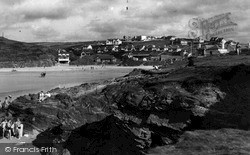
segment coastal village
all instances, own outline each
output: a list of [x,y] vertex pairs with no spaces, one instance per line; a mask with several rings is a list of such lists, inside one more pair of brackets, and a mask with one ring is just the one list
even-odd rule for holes
[[223,38],[213,37],[209,40],[204,40],[200,38],[191,39],[187,38],[179,38],[175,36],[162,36],[158,37],[150,36],[137,36],[133,37],[125,36],[121,39],[118,38],[108,39],[105,41],[96,41],[90,44],[79,45],[77,46],[68,47],[64,49],[58,49],[58,62],[73,65],[113,64],[128,66],[143,65],[160,65],[177,61],[183,60],[185,54],[192,53],[192,57],[199,58],[210,56],[233,55],[238,55],[242,54],[249,55],[250,53],[250,44],[242,44],[236,41],[232,40],[227,40]]

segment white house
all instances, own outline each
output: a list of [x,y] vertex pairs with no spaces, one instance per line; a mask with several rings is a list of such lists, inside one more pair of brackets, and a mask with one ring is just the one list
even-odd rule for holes
[[118,45],[122,44],[122,41],[119,39],[109,39],[107,40],[106,41],[106,45]]
[[58,62],[61,63],[69,63],[70,61],[70,57],[69,53],[65,50],[63,49],[59,49],[58,52]]

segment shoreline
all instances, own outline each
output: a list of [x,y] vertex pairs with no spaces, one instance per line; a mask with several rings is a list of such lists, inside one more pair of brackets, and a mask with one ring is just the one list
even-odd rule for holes
[[[98,70],[117,69],[132,69],[136,68],[145,69],[153,69],[153,66],[121,66],[111,65],[107,65],[103,67],[100,65],[88,65],[84,66],[61,66],[43,67],[33,67],[17,68],[0,68],[0,73],[3,72],[38,72],[42,72],[46,71],[50,72],[57,71],[85,71],[89,70],[93,71]],[[95,69],[90,69],[93,67]],[[17,70],[15,71],[13,71],[13,69]]]

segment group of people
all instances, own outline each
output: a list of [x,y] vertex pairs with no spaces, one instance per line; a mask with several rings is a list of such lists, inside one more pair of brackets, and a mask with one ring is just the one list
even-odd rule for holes
[[10,138],[15,137],[19,139],[22,137],[23,133],[23,125],[20,120],[21,119],[17,118],[16,121],[12,121],[10,118],[9,120],[5,119],[1,122],[0,126],[2,131],[2,137],[7,137],[5,138],[12,139]]
[[7,109],[9,106],[11,102],[12,98],[12,96],[10,95],[4,98],[6,99],[2,102],[0,99],[0,109]]
[[189,52],[185,51],[183,53],[183,59],[187,59],[186,58],[188,59],[188,63],[187,66],[194,66],[194,63],[193,56],[192,52],[188,53]]
[[46,98],[51,97],[51,94],[49,92],[45,93],[42,91],[39,93],[39,100],[38,98],[39,102],[40,102],[44,101]]

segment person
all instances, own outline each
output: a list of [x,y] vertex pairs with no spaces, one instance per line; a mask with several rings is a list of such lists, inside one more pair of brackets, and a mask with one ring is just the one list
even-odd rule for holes
[[8,97],[5,97],[5,99],[2,106],[3,106],[4,109],[7,109],[9,106],[9,101]]
[[12,129],[12,124],[13,124],[11,120],[11,119],[7,122],[6,126],[5,130],[6,128],[5,132],[6,130],[8,134],[7,137],[7,138],[11,139],[12,133],[11,135]]
[[12,96],[10,95],[7,97],[9,98],[9,102],[11,102],[12,98]]
[[23,133],[23,125],[20,120],[18,117],[15,123],[14,122],[12,126],[12,130],[14,134],[14,136],[15,136],[19,139],[22,137]]
[[0,99],[0,109],[2,109],[3,105],[2,101]]
[[187,57],[188,53],[186,50],[183,52],[183,59],[185,59]]
[[239,50],[240,46],[238,41],[236,44],[236,49],[237,55],[240,55],[240,48]]
[[43,101],[45,96],[44,92],[42,90],[39,94],[39,102]]
[[1,123],[0,125],[2,129],[2,136],[3,138],[6,130],[6,128],[7,122],[8,124],[6,117]]
[[46,94],[45,92],[45,97],[48,98],[46,97],[51,97],[51,95],[48,91]]
[[194,66],[193,56],[192,53],[189,53],[188,56],[188,62],[187,66]]

